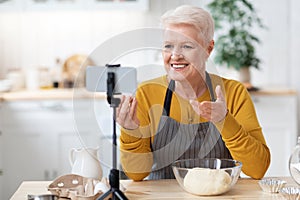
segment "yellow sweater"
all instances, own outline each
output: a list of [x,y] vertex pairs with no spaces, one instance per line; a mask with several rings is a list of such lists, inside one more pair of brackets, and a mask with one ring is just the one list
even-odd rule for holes
[[[214,90],[216,85],[221,85],[227,104],[228,113],[222,122],[215,124],[221,134],[222,138],[234,159],[243,162],[242,171],[247,175],[253,178],[258,179],[262,178],[269,167],[270,161],[270,153],[265,141],[261,128],[257,119],[255,109],[253,103],[249,94],[245,87],[240,83],[236,81],[223,78],[210,74]],[[121,161],[123,169],[129,178],[137,181],[142,180],[150,173],[153,161],[150,145],[155,136],[162,112],[165,95],[168,84],[166,76],[164,76],[142,83],[139,87],[136,93],[136,97],[138,104],[137,115],[140,121],[140,128],[133,130],[128,130],[122,129],[120,138],[121,148]],[[188,101],[173,93],[173,96],[170,111],[170,117],[181,123],[197,123],[206,121],[195,113]],[[208,89],[204,94],[198,98],[199,102],[210,100],[210,95]]]

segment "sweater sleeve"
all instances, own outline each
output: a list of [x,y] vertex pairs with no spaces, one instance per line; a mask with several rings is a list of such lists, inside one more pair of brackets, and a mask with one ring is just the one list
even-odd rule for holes
[[131,179],[135,181],[139,181],[143,179],[148,176],[151,170],[153,160],[152,155],[150,144],[150,138],[145,136],[149,134],[148,126],[143,128],[139,128],[135,130],[130,130],[122,129],[120,138],[121,150],[121,159],[122,167],[126,175]]
[[230,93],[226,94],[227,98],[228,106],[228,113],[223,122],[216,125],[221,133],[223,139],[233,158],[234,159],[239,161],[243,163],[242,171],[247,175],[253,178],[258,179],[262,178],[266,172],[270,164],[270,152],[266,144],[262,131],[262,129],[259,124],[251,97],[246,89],[242,85],[238,85],[234,91],[231,87]]
[[121,151],[121,159],[122,167],[126,175],[131,179],[135,181],[141,181],[150,174],[153,162],[153,158],[151,148],[151,129],[152,131],[149,115],[151,104],[147,95],[148,93],[143,90],[142,87],[139,87],[136,93],[136,98],[138,102],[137,112],[137,116],[140,122],[140,127],[134,130],[121,129],[120,143]]

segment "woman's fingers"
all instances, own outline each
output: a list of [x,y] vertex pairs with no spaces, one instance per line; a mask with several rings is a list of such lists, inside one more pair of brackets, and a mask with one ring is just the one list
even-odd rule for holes
[[124,98],[122,102],[123,103],[119,105],[119,112],[117,116],[122,123],[122,125],[125,120],[129,112],[130,98],[132,97],[128,96],[124,96]]
[[129,114],[132,119],[134,119],[135,115],[136,115],[137,103],[136,99],[134,98],[132,98],[131,101],[130,106],[129,104],[130,109]]
[[139,127],[139,121],[137,117],[137,105],[138,103],[136,99],[134,98],[133,97],[132,102],[130,106],[130,119],[129,119],[131,123],[131,129],[135,129]]
[[120,112],[120,110],[125,99],[125,97],[123,94],[120,99],[120,101],[119,105],[116,110],[116,115],[118,116]]
[[139,122],[136,116],[137,104],[137,102],[135,98],[130,96],[124,96],[124,94],[121,98],[121,101],[118,108],[117,109],[116,116],[116,120],[121,127],[128,129],[133,129],[138,128],[139,124]]
[[190,103],[193,108],[197,114],[206,119],[213,122],[217,122],[222,121],[225,117],[227,113],[227,107],[225,99],[222,91],[220,86],[218,85],[215,90],[216,92],[217,99],[215,102],[209,101],[198,102],[197,100],[190,100]]
[[200,115],[201,115],[201,111],[199,106],[199,102],[196,100],[190,100],[190,105],[191,103],[192,107],[197,114]]

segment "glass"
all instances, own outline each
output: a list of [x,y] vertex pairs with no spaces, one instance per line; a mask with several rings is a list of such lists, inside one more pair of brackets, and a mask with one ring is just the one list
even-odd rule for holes
[[289,168],[290,174],[295,181],[300,185],[300,137],[298,137],[297,143],[290,157],[289,162]]
[[172,165],[172,168],[176,179],[180,186],[186,191],[195,195],[201,195],[205,196],[214,195],[218,195],[226,192],[230,190],[236,183],[239,177],[242,167],[242,163],[238,161],[229,159],[205,158],[203,159],[188,159],[175,161]]

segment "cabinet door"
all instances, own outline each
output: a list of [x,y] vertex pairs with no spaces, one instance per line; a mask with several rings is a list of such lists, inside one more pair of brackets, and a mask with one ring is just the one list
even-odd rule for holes
[[253,98],[255,105],[257,113],[258,118],[262,128],[265,138],[267,144],[270,150],[271,154],[271,164],[265,176],[289,176],[288,163],[289,157],[293,149],[296,144],[297,138],[297,100],[296,95],[288,95],[284,96],[274,95],[269,95],[265,96],[254,96]]
[[15,191],[20,184],[25,180],[44,180],[44,177],[48,176],[46,169],[45,163],[43,162],[44,158],[43,150],[45,147],[41,145],[42,143],[42,139],[41,134],[37,133],[24,133],[24,131],[19,131],[9,130],[3,129],[3,140],[5,141],[2,145],[2,147],[5,151],[3,158],[3,190],[5,193],[2,199],[9,199],[10,197]]
[[[112,120],[111,109],[105,100],[99,100],[91,107],[88,101],[83,100],[74,102],[70,100],[62,101],[31,101],[5,102],[0,112],[0,114],[6,117],[1,121],[3,133],[2,138],[4,142],[0,149],[3,150],[3,162],[2,162],[4,174],[2,177],[3,183],[8,183],[3,187],[4,197],[0,199],[8,199],[23,180],[53,180],[59,176],[71,173],[71,165],[69,161],[69,153],[72,148],[81,148],[86,147],[99,148],[99,152],[98,156],[103,166],[103,174],[107,177],[111,164],[111,134]],[[109,136],[103,143],[102,140]]]
[[[4,199],[3,194],[3,155],[2,157],[3,153],[3,142],[2,129],[1,122],[0,124],[0,199]],[[0,118],[2,117],[1,114],[1,110],[0,113]]]
[[[91,147],[99,149],[98,154],[98,159],[100,160],[103,171],[103,176],[108,177],[109,172],[112,167],[112,132],[113,122],[112,109],[108,104],[106,99],[97,99],[92,101],[88,100],[79,100],[73,101],[74,109],[74,115],[76,132],[77,136],[76,141],[79,137],[81,146]],[[67,147],[68,143],[64,141],[63,145],[70,149],[72,146]],[[67,141],[67,136],[66,134],[62,136],[63,140]],[[117,135],[120,132],[117,126]]]
[[[3,193],[4,199],[8,199],[18,187],[23,180],[52,180],[57,177],[58,171],[58,157],[59,153],[58,144],[58,130],[73,130],[72,123],[73,123],[71,111],[68,110],[57,101],[50,102],[34,101],[29,101],[23,102],[5,102],[1,110],[2,116],[6,116],[2,119],[3,143],[2,147],[3,153],[3,184]],[[72,106],[72,101],[68,103]]]
[[3,129],[3,120],[2,120],[4,117],[2,110],[2,108],[3,104],[1,102],[0,105],[0,199],[4,199],[3,188],[3,154],[4,150],[3,145],[3,135],[2,137]]

